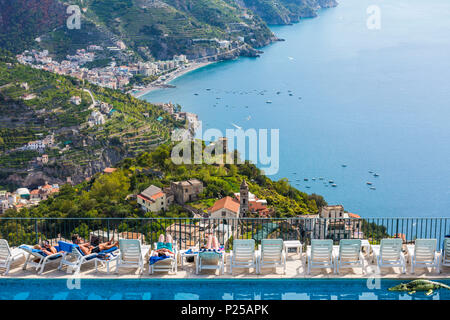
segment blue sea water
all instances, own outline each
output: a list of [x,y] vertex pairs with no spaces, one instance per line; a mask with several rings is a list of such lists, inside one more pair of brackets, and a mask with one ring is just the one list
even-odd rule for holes
[[[379,286],[374,282],[363,279],[310,279],[258,280],[208,280],[204,279],[184,280],[165,279],[161,280],[149,279],[81,279],[79,289],[68,290],[67,280],[61,279],[0,279],[0,300],[450,300],[450,290],[441,289],[428,296],[421,292],[411,295],[404,292],[391,292],[387,289],[402,282],[395,280],[382,279]],[[450,284],[450,280],[442,280],[441,283]]]
[[[223,131],[236,125],[244,129],[255,128],[280,129],[280,170],[272,179],[287,177],[295,187],[305,192],[321,194],[331,204],[343,204],[346,210],[368,217],[408,216],[449,217],[450,202],[450,0],[400,0],[392,1],[370,0],[341,0],[337,8],[322,10],[318,18],[305,20],[292,26],[271,26],[277,36],[286,40],[263,48],[264,54],[259,58],[240,58],[234,61],[217,63],[185,75],[173,81],[176,88],[151,92],[143,98],[153,102],[172,102],[181,104],[186,111],[197,113],[203,122],[203,128],[217,128]],[[368,30],[366,23],[369,16],[366,11],[370,5],[379,6],[381,15],[381,29]],[[338,187],[330,187],[327,180],[334,180]],[[323,177],[324,181],[311,181],[313,177]],[[372,182],[376,190],[372,190],[365,182]],[[374,177],[369,171],[377,172],[380,177]]]

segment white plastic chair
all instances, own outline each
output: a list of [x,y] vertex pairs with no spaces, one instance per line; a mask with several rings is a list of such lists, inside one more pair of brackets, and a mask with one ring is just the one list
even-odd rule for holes
[[254,268],[256,273],[258,269],[258,265],[255,248],[255,239],[234,239],[233,242],[233,249],[230,253],[230,257],[231,261],[230,266],[230,271],[232,275],[233,268]]
[[382,239],[379,245],[373,245],[372,247],[374,258],[377,262],[378,270],[382,267],[402,267],[402,273],[406,273],[406,263],[404,255],[402,252],[402,246],[403,242],[402,239],[396,238],[398,239]]
[[362,244],[361,240],[357,239],[340,239],[339,250],[338,254],[336,257],[336,270],[338,274],[341,268],[361,268],[363,274],[365,274],[364,258],[361,250]]
[[436,250],[437,246],[437,239],[415,239],[414,253],[411,259],[411,273],[415,274],[415,267],[430,267],[435,268],[439,274],[439,256]]
[[116,273],[119,273],[119,268],[138,268],[140,274],[144,269],[144,260],[145,252],[142,251],[141,244],[140,240],[136,239],[119,239],[119,244],[120,252],[116,261]]
[[7,275],[10,269],[11,264],[19,259],[23,257],[25,257],[24,251],[18,248],[16,248],[12,250],[9,246],[8,241],[4,239],[0,239],[0,269],[5,269],[5,271],[2,275]]
[[223,274],[224,272],[225,256],[225,252],[205,251],[201,251],[203,252],[199,252],[196,258],[196,275],[200,272],[205,269],[219,270],[219,274]]
[[113,258],[108,261],[99,258],[99,253],[93,253],[86,255],[82,253],[78,245],[62,241],[59,241],[59,247],[65,250],[59,266],[57,270],[61,270],[65,266],[72,268],[72,271],[79,273],[82,265],[92,262],[94,262],[95,266],[95,270],[98,271],[98,263],[104,264],[106,261],[107,265],[108,271],[109,274],[109,262],[115,260],[117,256]]
[[[28,265],[34,266],[38,274],[42,274],[47,263],[57,260],[63,257],[63,254],[60,252],[50,255],[46,255],[39,250],[33,249],[33,247],[31,246],[26,245],[22,245],[18,247],[28,254],[24,265],[22,270],[26,270]],[[39,260],[36,262],[33,260]]]
[[450,267],[450,238],[445,238],[443,248],[441,254],[440,265],[439,272],[443,271],[442,270],[442,267]]
[[262,239],[258,256],[258,268],[257,272],[261,274],[261,269],[264,267],[283,267],[283,273],[286,274],[286,254],[284,248],[284,244],[282,239]]
[[311,245],[307,251],[308,266],[307,270],[307,274],[310,274],[312,268],[331,268],[336,273],[334,260],[335,260],[333,249],[333,240],[329,239],[311,239]]

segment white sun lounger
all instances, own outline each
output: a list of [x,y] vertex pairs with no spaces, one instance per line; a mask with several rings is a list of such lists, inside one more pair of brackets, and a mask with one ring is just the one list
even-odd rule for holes
[[119,242],[120,252],[118,257],[116,261],[116,273],[118,273],[120,268],[138,268],[139,273],[143,273],[145,261],[144,259],[145,253],[142,249],[140,240],[136,239],[120,239]]
[[224,274],[225,255],[224,251],[220,252],[212,251],[202,251],[198,253],[196,260],[196,275],[200,272],[205,269],[215,270],[218,269],[220,274]]
[[0,269],[5,269],[3,275],[7,275],[10,269],[11,264],[16,261],[23,257],[25,257],[24,251],[18,248],[12,249],[9,246],[8,241],[4,239],[0,239]]
[[443,248],[441,254],[440,265],[439,272],[443,271],[442,270],[442,267],[450,267],[450,238],[445,238],[444,241]]
[[284,244],[282,239],[262,239],[260,247],[258,253],[258,268],[257,272],[261,274],[261,269],[265,267],[273,267],[271,268],[282,267],[283,269],[283,273],[286,274],[286,252],[284,249]]
[[307,257],[308,263],[307,274],[310,274],[312,268],[331,268],[335,273],[335,266],[334,259],[335,261],[333,250],[333,240],[329,239],[311,239],[311,246],[307,250]]
[[[28,265],[34,266],[38,274],[42,274],[47,263],[63,258],[63,253],[59,252],[51,255],[45,255],[41,250],[33,249],[33,247],[28,245],[22,245],[18,247],[28,254],[23,269],[25,271]],[[36,262],[33,260],[39,260]]]
[[257,258],[255,248],[255,239],[247,239],[243,240],[239,239],[235,239],[233,242],[233,249],[230,253],[230,257],[231,261],[230,266],[230,271],[232,275],[233,268],[254,268],[256,273],[258,269],[257,262]]
[[336,253],[336,270],[338,274],[341,268],[361,268],[363,275],[365,272],[364,259],[361,250],[362,245],[362,241],[358,239],[342,239],[340,241],[338,249]]
[[107,271],[109,274],[109,262],[114,260],[118,257],[116,256],[108,261],[103,259],[99,258],[99,253],[92,253],[88,255],[84,255],[79,249],[78,245],[61,241],[59,243],[60,248],[65,249],[64,253],[59,266],[57,270],[62,270],[63,266],[70,267],[74,272],[79,273],[82,265],[90,262],[94,262],[96,272],[98,269],[98,263],[103,263],[107,262]]
[[439,271],[439,255],[436,250],[437,246],[437,239],[416,239],[415,241],[414,252],[411,258],[411,273],[415,274],[415,268],[420,267],[430,267],[435,268],[438,273]]
[[[153,274],[155,271],[162,272],[166,272],[177,273],[177,259],[178,253],[176,243],[177,242],[173,241],[172,246],[174,257],[169,257],[162,260],[160,260],[152,264],[151,265],[149,261],[149,274]],[[153,255],[155,250],[159,249],[158,248],[158,243],[154,243],[154,249],[150,254],[149,260]]]
[[406,273],[406,263],[404,255],[402,252],[402,246],[403,242],[402,239],[382,239],[380,245],[372,245],[373,254],[373,258],[377,261],[378,271],[382,267],[402,267],[402,273]]

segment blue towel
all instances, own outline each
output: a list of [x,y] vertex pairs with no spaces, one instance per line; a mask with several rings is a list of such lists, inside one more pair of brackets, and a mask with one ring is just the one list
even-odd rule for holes
[[112,248],[105,250],[102,251],[98,253],[96,257],[100,259],[109,260],[110,258],[115,256],[113,252],[119,249],[116,247],[112,247]]
[[66,253],[71,253],[73,248],[75,247],[78,248],[78,245],[75,244],[62,241],[59,241],[58,243],[60,250],[61,251],[68,252]]
[[159,261],[169,258],[169,256],[154,256],[150,257],[150,259],[149,264],[151,265]]

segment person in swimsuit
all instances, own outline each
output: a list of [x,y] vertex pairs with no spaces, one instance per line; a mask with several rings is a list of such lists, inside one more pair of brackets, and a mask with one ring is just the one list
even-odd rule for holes
[[95,235],[91,237],[91,242],[89,243],[84,243],[83,241],[78,234],[74,234],[73,236],[72,234],[72,243],[77,244],[84,255],[88,255],[92,253],[98,253],[101,251],[107,250],[113,247],[119,247],[119,243],[117,241],[113,243],[113,239],[105,243],[99,243],[99,239]]
[[50,245],[48,241],[45,241],[41,243],[41,245],[38,244],[33,247],[35,249],[40,250],[46,254],[47,255],[51,255],[57,253],[57,249],[55,247]]

